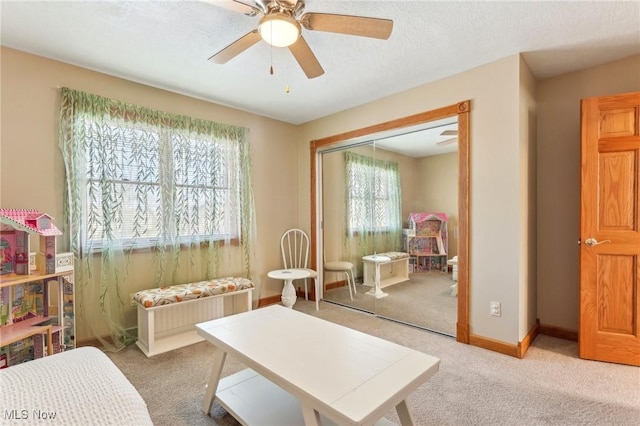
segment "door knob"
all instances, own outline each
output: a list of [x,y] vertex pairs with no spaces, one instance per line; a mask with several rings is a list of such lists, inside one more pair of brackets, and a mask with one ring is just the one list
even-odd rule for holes
[[600,244],[606,243],[610,243],[613,241],[609,240],[605,240],[598,242],[597,239],[593,238],[589,238],[585,240],[585,245],[588,247],[592,247],[596,246]]

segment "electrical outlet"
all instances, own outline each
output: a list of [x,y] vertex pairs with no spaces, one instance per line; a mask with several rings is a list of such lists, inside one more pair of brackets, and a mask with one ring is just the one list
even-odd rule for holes
[[130,296],[130,306],[136,306],[136,301],[135,303],[134,297],[136,293],[132,293],[128,296]]
[[493,316],[501,316],[501,303],[496,301],[491,301],[490,304],[490,314]]

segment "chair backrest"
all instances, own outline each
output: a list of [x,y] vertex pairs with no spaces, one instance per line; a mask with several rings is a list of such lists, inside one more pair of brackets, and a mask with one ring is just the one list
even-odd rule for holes
[[299,268],[307,268],[309,251],[309,239],[305,232],[299,229],[291,229],[284,233],[281,239],[281,252],[284,265],[284,269]]

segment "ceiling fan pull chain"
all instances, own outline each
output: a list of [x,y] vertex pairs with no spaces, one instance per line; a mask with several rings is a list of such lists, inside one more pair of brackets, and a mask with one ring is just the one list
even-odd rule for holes
[[[274,75],[273,62],[273,45],[274,44],[270,43],[270,63],[271,61],[270,68],[270,74],[273,75]],[[271,33],[271,38],[273,38],[273,33]]]

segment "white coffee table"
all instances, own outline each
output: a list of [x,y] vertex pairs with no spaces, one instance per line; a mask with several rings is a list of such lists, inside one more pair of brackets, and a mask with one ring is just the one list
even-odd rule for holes
[[[387,425],[392,423],[382,417],[395,406],[402,425],[414,424],[406,402],[406,397],[438,371],[439,359],[406,347],[278,305],[267,307],[202,323],[196,325],[197,333],[214,345],[214,363],[203,403],[203,411],[209,415],[214,399],[243,425],[313,425],[326,424],[349,425]],[[237,359],[250,368],[220,380],[220,374],[227,354]]]
[[283,280],[284,282],[281,299],[283,305],[291,309],[295,303],[297,298],[295,289],[292,283],[294,279],[301,279],[310,277],[310,273],[306,271],[297,269],[281,269],[268,272],[268,278]]

